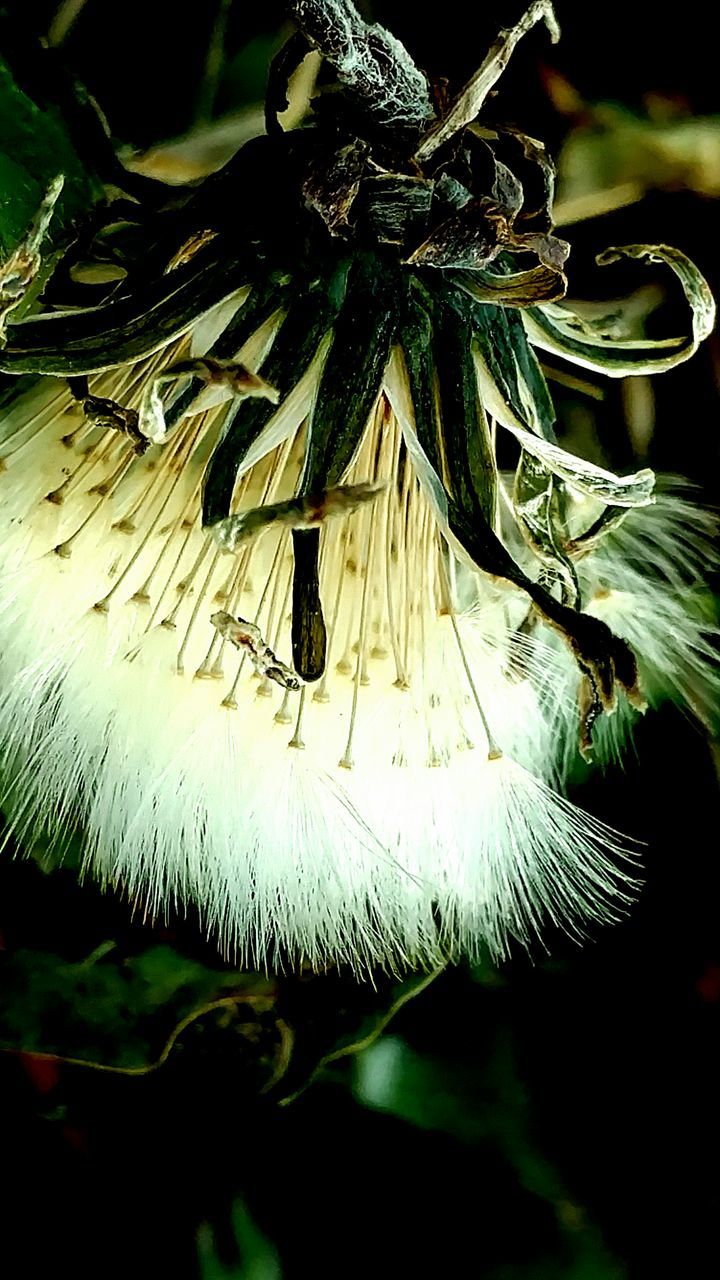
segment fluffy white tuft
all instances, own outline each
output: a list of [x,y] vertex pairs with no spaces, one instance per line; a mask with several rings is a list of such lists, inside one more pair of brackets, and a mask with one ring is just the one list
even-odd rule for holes
[[[89,425],[59,386],[50,380],[15,406],[3,424],[3,569],[0,575],[0,732],[15,829],[25,840],[41,829],[81,828],[87,868],[158,917],[172,905],[197,904],[208,931],[243,963],[274,966],[303,958],[316,967],[338,962],[359,969],[435,964],[441,955],[475,954],[482,945],[501,956],[513,938],[527,946],[549,918],[577,936],[587,921],[614,918],[629,892],[620,838],[550,790],[554,727],[535,676],[545,651],[517,628],[527,604],[479,577],[458,592],[454,565],[402,446],[400,426],[382,399],[347,479],[383,483],[380,499],[331,522],[323,530],[320,582],[328,626],[329,661],[324,679],[298,694],[261,675],[211,625],[218,608],[252,621],[281,662],[289,661],[292,554],[288,528],[272,526],[235,555],[224,555],[199,525],[200,486],[209,445],[220,421],[214,408],[183,421],[164,444],[137,458],[125,438]],[[236,492],[235,510],[291,496],[301,467],[304,422],[314,390],[310,380],[278,410]],[[101,392],[134,404],[142,390],[143,371],[108,375]],[[238,356],[253,368],[251,349]]]

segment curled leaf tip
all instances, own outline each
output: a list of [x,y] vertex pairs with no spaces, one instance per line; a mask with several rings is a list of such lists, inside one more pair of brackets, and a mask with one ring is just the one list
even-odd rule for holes
[[483,63],[450,106],[443,118],[435,122],[425,135],[416,151],[416,159],[421,163],[428,160],[436,151],[476,117],[492,89],[503,73],[517,44],[538,22],[543,22],[547,28],[552,42],[556,43],[560,37],[560,29],[550,0],[534,0],[513,28],[501,30]]

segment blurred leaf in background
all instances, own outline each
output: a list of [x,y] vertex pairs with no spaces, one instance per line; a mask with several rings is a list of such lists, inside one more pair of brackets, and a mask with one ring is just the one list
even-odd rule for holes
[[276,1250],[255,1224],[245,1204],[237,1199],[232,1206],[231,1217],[234,1250],[236,1255],[235,1261],[226,1261],[218,1247],[212,1227],[207,1223],[200,1224],[197,1233],[197,1246],[199,1266],[199,1280],[281,1280],[282,1272]]
[[102,189],[97,177],[80,158],[60,108],[49,101],[39,104],[17,81],[8,63],[0,56],[0,253],[5,258],[14,250],[36,212],[51,181],[60,173],[65,177],[64,187],[57,203],[49,233],[49,243],[57,247],[67,242],[74,222],[100,197]]
[[419,1128],[443,1132],[477,1149],[477,1158],[482,1161],[485,1147],[492,1147],[510,1165],[519,1186],[548,1205],[554,1215],[558,1240],[552,1257],[533,1257],[531,1264],[501,1265],[487,1274],[494,1280],[527,1280],[545,1277],[555,1280],[620,1280],[625,1273],[618,1259],[613,1258],[596,1226],[568,1192],[559,1173],[533,1138],[530,1103],[516,1062],[511,1033],[502,1027],[482,1050],[482,1061],[459,1063],[417,1054],[401,1039],[389,1034],[354,1060],[353,1093],[362,1105],[396,1116]]
[[695,116],[685,103],[648,93],[644,113],[613,102],[588,103],[567,79],[556,71],[547,70],[545,78],[549,96],[557,111],[572,123],[558,157],[558,188],[555,212],[558,225],[566,225],[603,214],[641,200],[651,190],[685,190],[707,198],[720,197],[720,116]]
[[[253,1042],[253,1055],[263,1060],[270,1079],[275,1057],[279,1060],[286,1049],[281,1032],[272,1020],[276,991],[273,983],[256,975],[213,970],[182,955],[172,947],[160,944],[132,956],[123,956],[113,940],[107,940],[81,961],[70,961],[55,952],[21,948],[0,957],[0,1048],[46,1055],[101,1068],[139,1074],[163,1063],[179,1035],[196,1019],[211,1014],[221,1015],[227,1026],[234,1022]],[[268,1042],[259,1054],[256,1041],[264,1036]]]

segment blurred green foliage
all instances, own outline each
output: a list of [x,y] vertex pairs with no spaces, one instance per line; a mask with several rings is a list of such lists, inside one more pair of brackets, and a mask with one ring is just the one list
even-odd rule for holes
[[100,187],[78,156],[60,109],[47,102],[40,107],[17,83],[8,65],[0,57],[0,253],[7,255],[14,250],[37,210],[51,181],[60,173],[65,174],[65,184],[55,209],[49,235],[49,244],[59,246],[66,240],[73,222],[91,206],[100,193]]
[[711,197],[720,195],[720,116],[699,118],[670,112],[668,118],[655,119],[629,111],[618,104],[602,104],[585,110],[585,115],[567,138],[559,160],[559,202],[561,214],[576,202],[586,200],[589,213],[594,198],[601,208],[608,192],[622,186],[634,189],[633,198],[638,199],[651,189],[687,189]]
[[218,1251],[212,1228],[206,1223],[201,1224],[197,1233],[197,1245],[200,1275],[198,1280],[281,1280],[282,1273],[276,1250],[258,1228],[242,1200],[236,1200],[232,1207],[231,1221],[235,1244],[242,1261],[239,1265],[225,1262]]
[[163,1061],[179,1034],[196,1018],[213,1011],[223,1011],[226,1017],[243,1015],[255,1032],[259,1017],[273,1007],[273,983],[256,975],[210,969],[164,944],[152,945],[137,955],[123,956],[112,939],[102,943],[86,959],[71,961],[56,952],[21,948],[0,957],[0,1048],[54,1056],[95,1066],[131,1072],[144,1072]]
[[555,1251],[547,1258],[534,1256],[531,1263],[505,1264],[492,1270],[492,1280],[606,1280],[620,1280],[625,1273],[619,1261],[613,1258],[596,1226],[588,1221],[586,1211],[573,1200],[559,1173],[533,1138],[530,1103],[516,1061],[512,1037],[507,1027],[501,1027],[473,1060],[459,1062],[416,1053],[402,1039],[390,1035],[377,1042],[354,1061],[353,1093],[361,1104],[400,1118],[418,1128],[439,1131],[470,1145],[491,1144],[512,1169],[518,1185],[550,1206],[558,1231]]

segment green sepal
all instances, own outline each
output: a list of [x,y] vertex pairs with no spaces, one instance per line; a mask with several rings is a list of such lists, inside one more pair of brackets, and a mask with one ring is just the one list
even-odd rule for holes
[[[521,572],[495,535],[473,487],[472,468],[468,458],[467,433],[456,413],[458,403],[457,398],[450,415],[452,444],[455,453],[451,463],[446,453],[440,404],[440,384],[434,354],[433,318],[428,297],[422,298],[416,286],[408,300],[406,322],[403,328],[403,345],[415,417],[417,440],[430,466],[447,493],[447,526],[475,566],[513,581]],[[445,383],[450,382],[449,351],[443,354]],[[455,482],[448,480],[451,467]]]
[[497,470],[487,417],[479,396],[477,376],[473,356],[473,335],[471,323],[450,305],[436,309],[433,324],[433,350],[439,393],[438,407],[448,485],[454,502],[471,515],[478,511],[491,527],[495,524],[497,497]]
[[[288,297],[288,286],[272,278],[269,282],[261,281],[253,289],[211,348],[209,354],[218,359],[233,359],[255,331],[265,323],[273,313],[281,307]],[[167,409],[165,415],[167,430],[175,426],[185,414],[193,412],[193,401],[204,391],[206,384],[201,378],[193,377]]]
[[518,523],[528,543],[541,561],[553,571],[562,584],[563,602],[579,606],[580,592],[576,570],[565,548],[559,507],[564,501],[563,483],[537,458],[523,449],[515,476],[513,502]]
[[310,366],[338,313],[344,293],[348,264],[343,264],[323,279],[301,287],[291,302],[286,316],[259,373],[273,386],[278,388],[283,398],[278,407],[263,399],[247,399],[230,407],[223,437],[215,450],[205,476],[203,495],[203,525],[207,527],[228,516],[238,473],[248,452],[274,415],[282,412],[283,402]]
[[250,253],[228,259],[224,250],[213,243],[193,257],[190,262],[154,280],[133,294],[84,311],[52,314],[32,318],[8,325],[6,345],[0,349],[0,371],[11,373],[35,373],[71,376],[101,372],[149,355],[185,332],[204,314],[237,291],[252,275],[254,260]]
[[681,251],[665,245],[638,244],[610,248],[597,257],[598,265],[606,265],[623,258],[646,260],[668,266],[680,284],[691,312],[691,331],[687,336],[664,339],[618,338],[591,325],[573,311],[571,305],[561,307],[554,304],[529,309],[523,313],[522,321],[533,344],[583,367],[613,377],[659,373],[687,360],[714,328],[716,310],[714,300],[708,284],[700,271]]
[[554,441],[555,410],[547,384],[537,359],[530,345],[520,311],[476,301],[462,289],[452,288],[452,303],[471,323],[481,368],[486,372],[501,406],[496,406],[489,402],[484,406],[500,420],[507,417],[533,433]]
[[604,622],[557,601],[543,585],[527,577],[496,534],[477,503],[469,510],[449,492],[445,513],[435,501],[435,480],[444,473],[438,410],[438,378],[432,354],[432,322],[429,313],[413,296],[409,302],[403,337],[405,360],[414,415],[414,425],[406,421],[402,426],[406,434],[416,434],[415,451],[419,448],[434,475],[432,483],[424,472],[418,472],[441,525],[458,551],[480,571],[505,580],[527,594],[545,620],[560,631],[569,644],[585,677],[588,690],[582,725],[582,748],[588,750],[593,719],[603,709],[610,710],[614,706],[616,684],[625,689],[632,700],[639,700],[636,660],[629,646],[614,635]]
[[350,270],[345,298],[334,328],[333,340],[322,375],[315,407],[311,419],[300,492],[304,494],[318,493],[339,484],[357,452],[366,424],[379,395],[383,376],[397,327],[397,292],[400,287],[398,272],[387,266],[374,254],[364,254],[357,257]]

